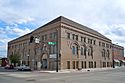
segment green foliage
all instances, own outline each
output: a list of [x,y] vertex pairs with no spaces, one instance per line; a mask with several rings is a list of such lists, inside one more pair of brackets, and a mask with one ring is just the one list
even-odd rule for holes
[[18,63],[19,63],[20,59],[20,55],[18,54],[12,54],[14,55],[10,55],[9,58],[10,62],[15,64]]

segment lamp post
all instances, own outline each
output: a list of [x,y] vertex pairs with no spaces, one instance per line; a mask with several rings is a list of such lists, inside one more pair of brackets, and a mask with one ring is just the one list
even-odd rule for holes
[[114,46],[112,44],[112,55],[113,53],[112,58],[113,64],[113,68],[115,68],[114,56]]
[[57,53],[56,60],[57,61],[56,68],[56,72],[58,72],[58,53],[59,55],[58,50],[59,52],[58,47],[58,29],[56,29],[57,33],[56,32],[57,36],[56,40],[57,38],[56,42],[57,41],[56,45],[57,49]]
[[27,56],[28,60],[27,64],[28,64],[29,67],[29,53]]

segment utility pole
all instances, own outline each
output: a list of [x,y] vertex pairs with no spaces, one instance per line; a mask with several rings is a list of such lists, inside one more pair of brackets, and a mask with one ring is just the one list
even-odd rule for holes
[[57,34],[56,32],[57,36],[57,41],[56,45],[57,49],[56,58],[57,63],[56,61],[57,65],[56,63],[56,72],[58,72],[58,28],[57,30]]

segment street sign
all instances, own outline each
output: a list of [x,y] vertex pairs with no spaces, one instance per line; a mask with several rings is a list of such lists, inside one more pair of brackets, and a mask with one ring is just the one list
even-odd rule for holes
[[49,58],[57,58],[57,54],[51,54],[50,53]]
[[55,42],[48,42],[49,45],[55,45],[57,43]]

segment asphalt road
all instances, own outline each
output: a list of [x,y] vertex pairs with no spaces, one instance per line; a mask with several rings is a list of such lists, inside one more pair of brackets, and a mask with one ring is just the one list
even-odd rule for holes
[[77,72],[71,73],[47,73],[31,72],[0,72],[0,83],[125,83],[125,68],[119,68],[115,69],[102,71],[89,72],[75,73]]

